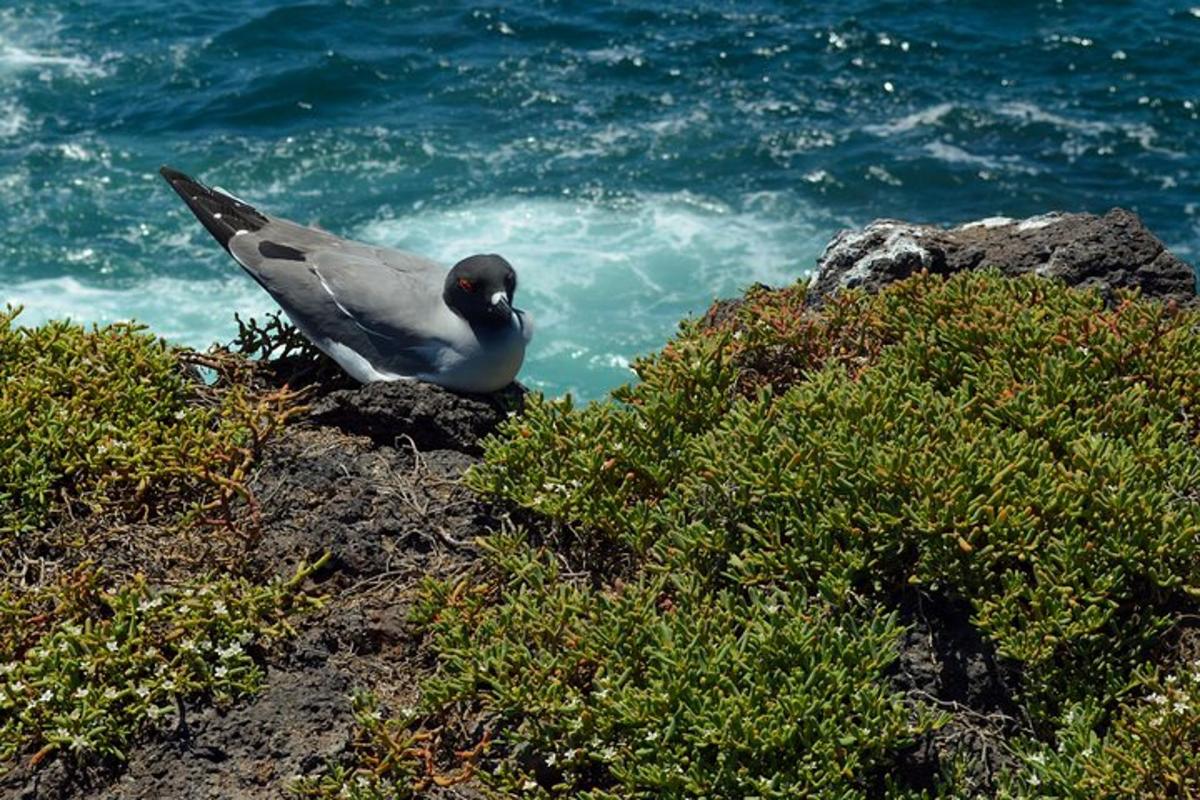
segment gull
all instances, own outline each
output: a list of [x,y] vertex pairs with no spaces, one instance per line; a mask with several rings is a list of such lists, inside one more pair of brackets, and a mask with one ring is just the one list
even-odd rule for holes
[[506,387],[519,371],[534,327],[528,314],[512,306],[517,276],[512,266],[498,254],[482,254],[465,257],[450,269],[416,254],[348,240],[324,231],[268,215],[219,187],[211,188],[166,165],[159,172],[218,243],[273,297],[300,332],[359,382],[417,379],[462,392],[487,393]]

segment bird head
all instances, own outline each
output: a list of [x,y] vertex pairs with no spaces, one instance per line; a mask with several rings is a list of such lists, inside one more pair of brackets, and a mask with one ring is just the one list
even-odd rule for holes
[[471,256],[460,261],[449,271],[445,282],[443,298],[448,306],[470,323],[497,326],[511,324],[513,312],[512,302],[516,287],[516,274],[514,269],[503,257],[493,254]]

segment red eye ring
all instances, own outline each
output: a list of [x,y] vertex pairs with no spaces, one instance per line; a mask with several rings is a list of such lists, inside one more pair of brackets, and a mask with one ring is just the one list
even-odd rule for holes
[[472,293],[476,291],[476,284],[465,278],[460,278],[457,283],[460,288],[468,293]]

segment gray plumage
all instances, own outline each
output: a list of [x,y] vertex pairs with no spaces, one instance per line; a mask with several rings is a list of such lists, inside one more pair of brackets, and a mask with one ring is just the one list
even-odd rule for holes
[[450,270],[416,254],[350,241],[319,230],[269,216],[220,189],[208,187],[166,166],[160,172],[217,241],[277,302],[300,331],[360,382],[417,378],[461,391],[482,392],[496,391],[511,382],[520,368],[533,326],[527,314],[511,306],[517,276],[508,262],[496,255],[476,255],[462,260]]

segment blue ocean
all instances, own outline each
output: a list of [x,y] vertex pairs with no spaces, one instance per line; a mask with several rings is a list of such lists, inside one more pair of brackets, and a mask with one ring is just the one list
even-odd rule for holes
[[85,322],[136,318],[170,339],[200,347],[233,336],[235,313],[261,317],[274,304],[213,242],[156,174],[167,163],[276,214],[362,240],[413,250],[450,263],[474,252],[501,252],[521,274],[517,304],[534,314],[538,331],[520,379],[548,393],[593,398],[631,377],[630,360],[661,346],[681,318],[753,283],[786,284],[805,274],[835,231],[883,217],[950,224],[986,216],[1132,207],[1181,258],[1200,261],[1200,7],[1164,0],[843,0],[839,2],[521,2],[504,5],[373,0],[175,0],[0,0],[0,302],[23,303],[26,324],[64,315]]

